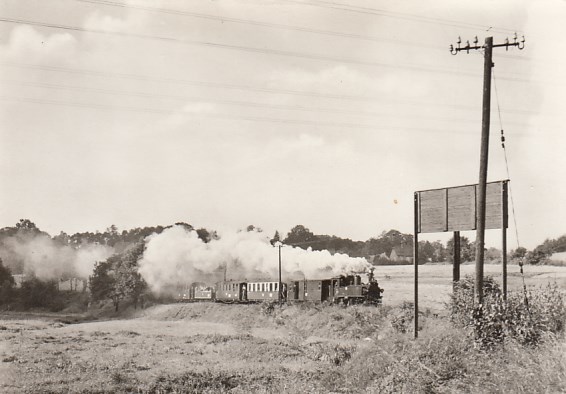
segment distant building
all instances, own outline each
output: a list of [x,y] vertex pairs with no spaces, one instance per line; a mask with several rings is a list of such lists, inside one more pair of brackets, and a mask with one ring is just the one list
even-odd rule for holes
[[71,278],[69,279],[59,279],[58,284],[58,290],[63,291],[71,291],[80,292],[85,291],[87,287],[85,279],[77,278]]
[[389,258],[391,261],[396,262],[405,262],[412,263],[413,261],[413,251],[411,247],[406,246],[403,246],[399,247],[394,247],[391,252]]
[[[87,283],[86,279],[78,278],[72,278],[68,279],[61,279],[53,281],[57,284],[58,290],[63,291],[70,291],[81,292],[87,290]],[[14,279],[16,288],[21,288],[23,282],[32,278],[31,276],[24,274],[12,274]]]

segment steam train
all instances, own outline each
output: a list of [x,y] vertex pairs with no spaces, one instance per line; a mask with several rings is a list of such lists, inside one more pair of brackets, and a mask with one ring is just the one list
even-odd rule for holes
[[369,273],[368,283],[362,283],[359,275],[344,275],[327,279],[321,279],[309,280],[305,279],[281,284],[281,289],[279,289],[279,282],[271,281],[237,281],[231,280],[218,282],[213,287],[201,282],[193,283],[181,290],[178,296],[178,301],[185,302],[204,302],[243,303],[254,303],[268,301],[278,301],[281,294],[281,301],[290,302],[305,302],[343,304],[347,305],[356,304],[381,304],[383,291],[375,280],[372,272]]

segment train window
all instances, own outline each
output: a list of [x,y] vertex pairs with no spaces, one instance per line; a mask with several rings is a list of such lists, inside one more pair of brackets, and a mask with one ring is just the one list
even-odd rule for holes
[[275,283],[275,290],[273,291],[278,291],[279,290],[278,286],[279,288],[279,284],[277,283]]
[[268,286],[269,286],[269,290],[267,290],[271,292],[272,290],[273,292],[272,287],[272,283],[269,283]]

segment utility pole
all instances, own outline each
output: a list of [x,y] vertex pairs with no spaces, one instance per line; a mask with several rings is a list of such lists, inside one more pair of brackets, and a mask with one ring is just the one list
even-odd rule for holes
[[484,46],[479,46],[477,36],[472,47],[468,40],[466,46],[461,48],[461,40],[459,36],[456,49],[453,45],[450,45],[450,52],[454,55],[461,51],[479,50],[484,49],[484,68],[483,91],[482,120],[482,126],[480,156],[480,165],[479,180],[477,202],[477,216],[476,223],[477,227],[476,242],[476,274],[474,294],[477,305],[483,304],[483,279],[485,236],[486,191],[488,164],[489,140],[490,113],[491,93],[491,70],[494,65],[492,61],[492,49],[496,47],[505,47],[507,51],[509,47],[517,46],[521,51],[524,47],[525,38],[518,42],[516,33],[511,44],[507,38],[503,44],[493,44],[493,37],[486,37]]

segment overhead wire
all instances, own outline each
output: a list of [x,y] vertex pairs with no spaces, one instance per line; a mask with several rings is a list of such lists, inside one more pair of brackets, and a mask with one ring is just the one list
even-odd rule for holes
[[280,0],[285,2],[316,7],[340,10],[357,13],[387,17],[442,25],[453,27],[458,27],[467,29],[482,30],[490,29],[491,31],[504,33],[521,32],[516,30],[485,25],[473,24],[465,22],[453,21],[440,18],[420,16],[412,14],[389,11],[368,7],[353,6],[348,4],[317,0],[308,1],[292,0]]
[[[116,31],[110,31],[101,29],[89,28],[20,19],[10,18],[0,18],[0,22],[18,24],[24,24],[49,28],[90,33],[108,35],[114,35],[124,37],[155,40],[173,43],[177,43],[221,49],[280,56],[286,57],[301,58],[320,61],[327,61],[348,64],[352,64],[364,66],[406,70],[476,77],[480,75],[476,72],[468,72],[457,69],[443,68],[412,64],[387,63],[369,60],[346,58],[289,51],[265,48],[261,48],[204,41],[184,39],[136,33],[131,33]],[[518,78],[505,78],[508,80],[522,82],[532,82]]]
[[[178,10],[170,8],[144,6],[135,4],[108,0],[74,0],[79,2],[86,3],[146,11],[147,12],[155,12],[173,15],[192,17],[218,21],[222,23],[231,23],[244,24],[268,28],[317,34],[370,41],[397,44],[408,46],[433,49],[445,51],[445,46],[437,45],[432,45],[428,43],[402,40],[385,37],[369,36],[359,34],[317,29],[292,25],[239,18],[195,12],[184,10]],[[462,22],[457,22],[451,21],[451,26],[475,29],[479,28],[484,30],[488,26],[473,25]],[[523,56],[505,55],[499,56],[522,61],[531,61],[528,57]],[[431,22],[436,21],[444,21],[439,18],[430,18]],[[381,16],[391,16],[385,14]],[[512,30],[508,29],[509,33]]]
[[129,3],[128,4],[115,1],[105,0],[75,0],[79,2],[138,10],[149,12],[155,12],[173,15],[184,16],[218,21],[224,23],[229,23],[244,24],[274,29],[294,31],[339,37],[364,40],[369,41],[391,43],[416,47],[423,47],[431,49],[445,50],[445,46],[426,44],[428,43],[416,43],[413,41],[407,41],[385,37],[380,37],[326,30],[317,29],[292,25],[239,18],[201,13],[184,10],[179,10],[168,8],[143,6],[135,4]]
[[[505,138],[500,107],[500,103],[499,98],[497,87],[495,73],[492,69],[492,76],[496,98],[499,119],[501,132],[501,145],[503,149],[504,155],[507,174],[507,178],[511,180],[509,169],[506,146],[505,143]],[[517,247],[518,249],[520,246],[519,235],[516,217],[514,200],[512,191],[511,182],[508,182],[508,186],[509,194],[511,200],[512,212],[514,223]],[[523,299],[529,313],[530,313],[528,296],[523,267],[523,261],[522,258],[519,262],[520,272],[522,278],[523,290]]]
[[[192,86],[198,86],[222,89],[238,90],[270,94],[275,94],[310,97],[337,100],[364,102],[379,102],[388,104],[399,103],[411,106],[423,106],[451,108],[461,110],[477,110],[480,106],[475,106],[460,104],[440,103],[436,102],[377,96],[322,93],[309,91],[275,88],[266,88],[235,84],[207,81],[199,81],[165,77],[160,77],[138,74],[110,72],[105,71],[56,66],[0,61],[0,66],[64,73],[106,78],[116,78],[128,80],[173,84],[180,84]],[[502,112],[524,115],[534,114],[535,112],[530,110],[514,109],[507,109]]]
[[188,111],[178,110],[169,110],[141,107],[92,103],[85,103],[28,97],[0,96],[0,101],[6,101],[46,105],[54,105],[110,111],[121,111],[134,112],[146,114],[180,114],[190,116],[197,118],[209,118],[223,120],[240,120],[258,122],[263,122],[321,127],[347,128],[354,129],[363,129],[377,131],[389,131],[393,130],[403,132],[425,132],[430,133],[453,134],[453,130],[444,130],[436,128],[428,128],[405,126],[392,126],[394,125],[380,126],[369,124],[343,122],[323,121],[299,120],[284,118],[276,118],[260,116],[240,115],[233,115],[216,113],[212,114],[199,113],[199,114]]
[[[498,114],[500,124],[501,136],[501,144],[504,154],[505,163],[507,176],[508,179],[511,179],[510,174],[507,153],[505,142],[505,137],[503,128],[501,111],[496,81],[495,74],[494,70],[492,70],[492,76],[496,98]],[[516,235],[517,247],[520,247],[518,230],[515,211],[515,208],[511,186],[509,186],[509,192],[511,199],[511,203],[513,216]]]
[[[213,99],[201,97],[191,97],[187,96],[126,91],[111,89],[94,88],[81,86],[65,85],[37,82],[5,80],[0,80],[0,83],[22,86],[27,86],[61,90],[89,92],[132,97],[163,99],[178,100],[176,101],[219,104],[232,105],[248,107],[309,112],[338,113],[352,115],[357,115],[381,118],[379,119],[400,117],[387,112],[378,113],[366,111],[348,110],[336,108],[329,108],[298,106],[292,105],[270,104],[246,101],[219,99]],[[455,118],[438,118],[426,116],[420,116],[413,114],[412,119],[424,119],[445,122],[474,123],[477,121]]]

